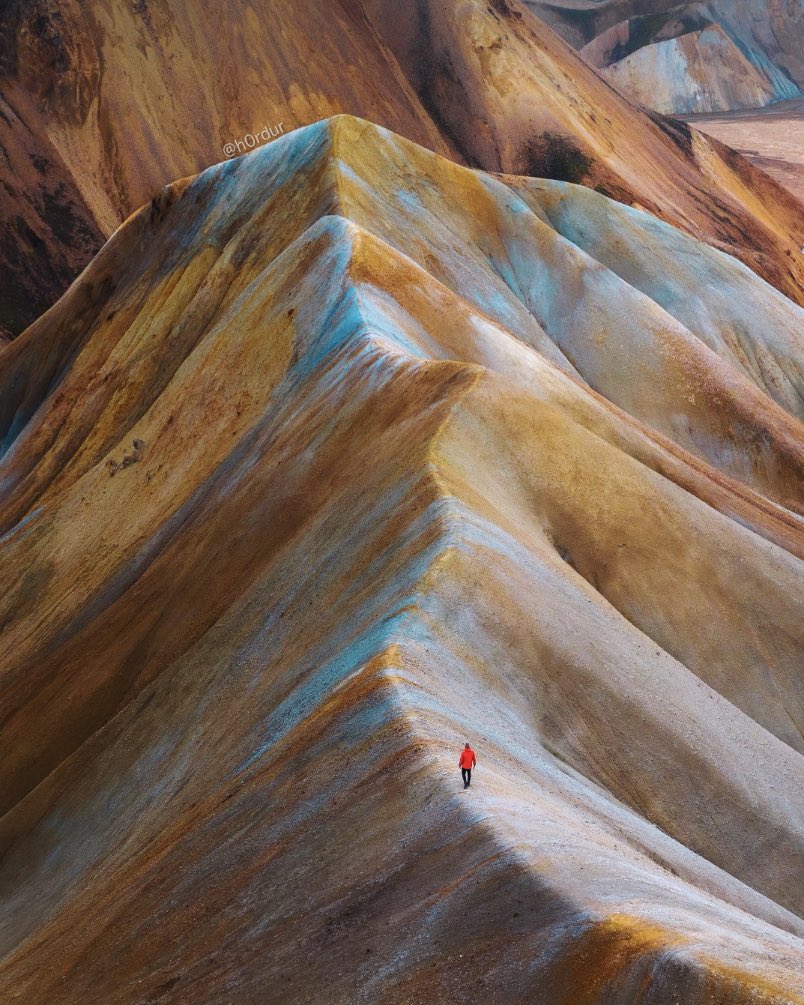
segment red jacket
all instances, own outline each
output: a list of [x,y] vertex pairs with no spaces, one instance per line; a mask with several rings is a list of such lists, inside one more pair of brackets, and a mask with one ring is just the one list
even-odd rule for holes
[[476,757],[474,751],[470,748],[465,748],[461,753],[459,760],[459,767],[463,769],[472,769],[476,764]]

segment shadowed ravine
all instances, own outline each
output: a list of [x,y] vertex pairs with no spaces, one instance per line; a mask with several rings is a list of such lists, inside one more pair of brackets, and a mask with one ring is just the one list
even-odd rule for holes
[[[570,184],[471,172],[368,123],[339,115],[171,187],[122,226],[61,300],[0,356],[1,691],[0,997],[28,1002],[515,1003],[802,1003],[802,713],[799,681],[802,615],[800,308],[732,258],[640,213]],[[479,752],[472,788],[464,793],[454,762],[466,738]]]

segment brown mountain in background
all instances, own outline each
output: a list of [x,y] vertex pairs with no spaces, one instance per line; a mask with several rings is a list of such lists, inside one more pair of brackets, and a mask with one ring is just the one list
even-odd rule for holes
[[281,122],[285,131],[343,110],[366,117],[451,158],[488,169],[578,182],[649,211],[739,258],[792,299],[802,298],[801,234],[804,229],[804,210],[779,186],[721,144],[680,124],[645,112],[618,95],[558,36],[514,1],[400,4],[392,0],[336,0],[325,7],[311,0],[216,3],[211,0],[144,0],[86,5],[73,0],[4,0],[0,80],[0,216],[4,225],[0,260],[6,279],[0,294],[0,325],[7,336],[16,334],[48,306],[126,216],[153,196],[165,184],[222,159],[224,145]]
[[[35,1005],[311,1005],[803,1005],[802,690],[802,310],[731,257],[650,216],[575,184],[474,172],[367,122],[342,116],[295,131],[250,154],[173,184],[120,228],[63,298],[0,355],[0,794],[0,999]],[[462,791],[455,761],[468,738],[480,757],[471,790]]]

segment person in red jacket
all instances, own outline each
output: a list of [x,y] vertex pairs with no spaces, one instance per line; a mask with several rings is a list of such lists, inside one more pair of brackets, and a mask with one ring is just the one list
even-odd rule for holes
[[460,755],[458,764],[461,769],[464,784],[464,788],[468,788],[471,783],[471,770],[476,764],[476,756],[469,743],[466,743],[464,748]]

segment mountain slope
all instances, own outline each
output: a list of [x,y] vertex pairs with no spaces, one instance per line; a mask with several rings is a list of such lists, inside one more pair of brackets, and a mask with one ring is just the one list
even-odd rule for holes
[[683,126],[654,118],[617,94],[552,31],[514,2],[404,5],[377,0],[339,0],[325,11],[314,1],[215,4],[208,0],[144,0],[135,4],[84,5],[53,0],[5,0],[0,65],[0,138],[7,165],[0,172],[0,213],[12,239],[0,251],[9,280],[0,318],[0,334],[15,335],[45,309],[120,223],[173,179],[194,173],[221,159],[228,145],[266,128],[289,130],[341,111],[366,117],[454,159],[484,168],[582,182],[624,202],[637,204],[706,241],[731,252],[790,297],[801,302],[804,274],[799,253],[804,211],[779,185],[716,142]]
[[[761,107],[771,102],[776,96],[764,78],[742,54],[733,41],[715,24],[702,29],[650,44],[608,66],[604,75],[619,89],[635,100],[666,115]],[[797,95],[797,89],[792,87],[782,95],[786,98]]]
[[[119,230],[69,292],[0,358],[2,529],[2,764],[0,989],[33,1002],[310,1002],[516,1001],[801,1003],[802,906],[796,885],[802,852],[801,565],[801,424],[792,414],[793,305],[734,260],[580,187],[474,173],[373,125],[342,116],[295,132],[254,153],[173,185]],[[663,288],[611,238],[612,229],[683,264]],[[731,292],[729,311],[703,277],[682,314],[670,291],[690,283],[696,259],[719,271]],[[729,329],[760,303],[766,331],[741,333],[763,366],[739,359]],[[481,761],[470,792],[456,791],[454,757],[465,738],[474,739]]]
[[730,38],[759,75],[765,79],[777,100],[790,97],[804,85],[804,60],[802,56],[802,10],[800,0],[709,0],[705,2],[680,4],[673,0],[605,0],[598,2],[583,0],[525,0],[528,6],[577,49],[588,47],[595,65],[602,66],[663,38],[677,37],[708,24],[717,26]]
[[804,75],[799,53],[804,36],[800,1],[783,6],[760,3],[695,3],[672,6],[667,10],[629,17],[595,36],[580,52],[595,66],[607,69],[606,75],[622,92],[654,109],[671,114],[719,111],[761,107],[772,102],[800,97]]

